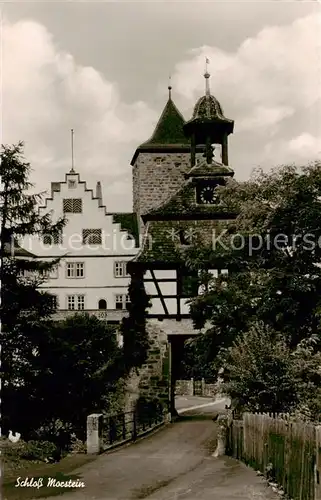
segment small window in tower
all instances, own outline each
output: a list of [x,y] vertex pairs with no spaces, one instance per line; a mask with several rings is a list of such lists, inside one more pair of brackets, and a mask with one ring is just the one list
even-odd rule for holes
[[69,189],[73,189],[76,188],[76,181],[74,180],[69,180],[68,183],[68,187]]

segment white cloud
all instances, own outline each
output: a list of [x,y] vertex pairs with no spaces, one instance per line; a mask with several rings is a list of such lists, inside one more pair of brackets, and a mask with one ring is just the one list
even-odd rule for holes
[[3,78],[2,95],[4,104],[2,118],[2,143],[16,143],[19,139],[26,142],[25,154],[35,170],[34,177],[39,189],[48,188],[51,181],[63,179],[63,174],[70,169],[71,160],[70,143],[70,129],[75,128],[75,154],[76,168],[93,188],[96,180],[102,180],[109,208],[120,210],[130,210],[130,196],[131,186],[127,191],[126,203],[113,193],[112,184],[130,173],[130,159],[137,145],[151,134],[151,125],[157,118],[157,114],[143,102],[136,102],[129,104],[123,103],[115,83],[108,81],[94,68],[80,66],[71,55],[62,51],[56,46],[52,37],[45,27],[33,21],[23,21],[13,24],[5,22],[3,28]]
[[[204,72],[205,57],[210,58],[211,91],[220,101],[227,117],[235,120],[235,129],[233,143],[238,143],[238,134],[242,134],[242,141],[244,145],[244,131],[248,138],[247,143],[252,145],[250,154],[256,155],[256,164],[265,160],[269,147],[264,148],[265,140],[275,136],[277,143],[271,146],[274,153],[269,159],[276,162],[283,160],[286,153],[290,153],[300,161],[302,157],[302,148],[293,149],[288,140],[280,141],[280,137],[288,136],[293,127],[294,141],[295,145],[298,122],[302,128],[303,137],[306,129],[306,122],[314,122],[315,142],[320,135],[320,124],[318,116],[321,112],[320,89],[320,50],[319,37],[321,25],[319,16],[311,15],[295,20],[291,25],[266,27],[254,37],[245,40],[235,52],[225,52],[216,47],[205,46],[191,50],[185,60],[177,64],[173,80],[173,86],[182,107],[186,109],[204,92],[204,80],[201,76]],[[305,143],[305,157],[316,153],[314,140]],[[253,162],[253,157],[246,159],[246,154],[239,149],[233,158],[235,167],[240,156],[248,163]],[[244,167],[243,174],[250,174]]]
[[315,161],[316,159],[320,159],[321,153],[320,138],[312,135],[306,132],[305,132],[289,140],[279,139],[266,143],[262,153],[261,164],[263,167],[269,165],[271,159],[274,159],[274,163],[281,164],[294,162],[300,164],[304,164]]
[[250,113],[238,122],[237,127],[238,131],[250,130],[254,130],[258,127],[260,128],[265,127],[269,127],[275,125],[280,122],[285,118],[290,116],[294,114],[294,109],[289,106],[269,107],[262,106],[258,106],[252,110],[252,113]]
[[[14,143],[21,139],[26,142],[26,156],[35,169],[34,178],[38,189],[48,188],[51,181],[60,180],[71,165],[70,142],[70,128],[75,129],[75,164],[83,179],[89,181],[89,187],[94,187],[97,180],[102,180],[108,210],[129,210],[132,189],[130,159],[137,146],[151,136],[155,124],[162,110],[155,111],[143,101],[126,103],[115,82],[108,79],[92,67],[81,66],[72,56],[61,49],[45,27],[33,21],[21,21],[13,24],[6,21],[2,27],[3,55],[2,99],[4,104],[2,116],[2,142]],[[250,174],[250,165],[307,159],[319,152],[320,129],[318,117],[320,112],[320,48],[317,44],[320,28],[320,19],[314,15],[295,20],[288,26],[266,27],[254,37],[246,40],[233,52],[226,52],[216,47],[204,46],[188,50],[186,58],[178,63],[172,78],[174,99],[187,118],[197,98],[204,93],[204,81],[203,77],[205,56],[210,59],[211,89],[222,104],[227,117],[235,119],[235,129],[230,150],[231,162],[236,171],[241,171],[243,178]],[[152,82],[151,88],[157,88],[157,82]]]

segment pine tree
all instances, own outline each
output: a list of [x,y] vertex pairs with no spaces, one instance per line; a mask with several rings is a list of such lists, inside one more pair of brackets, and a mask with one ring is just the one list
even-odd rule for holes
[[0,204],[1,230],[1,305],[0,309],[2,356],[1,372],[3,385],[2,399],[5,407],[6,401],[13,397],[16,388],[24,385],[32,368],[34,346],[37,342],[35,338],[40,335],[42,323],[49,319],[54,309],[51,295],[42,291],[38,288],[45,278],[45,274],[58,264],[57,260],[50,262],[43,262],[33,257],[31,253],[23,250],[18,244],[19,238],[29,235],[36,235],[40,237],[44,234],[55,235],[61,232],[65,224],[65,220],[61,218],[54,224],[51,219],[51,214],[40,215],[38,211],[38,204],[44,195],[30,193],[32,185],[29,181],[31,169],[30,164],[25,161],[23,154],[23,142],[14,145],[2,145],[0,155],[0,173],[1,177]]

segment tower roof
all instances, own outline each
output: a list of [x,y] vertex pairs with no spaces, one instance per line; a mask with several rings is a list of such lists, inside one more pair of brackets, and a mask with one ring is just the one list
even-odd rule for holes
[[176,106],[171,97],[171,87],[169,87],[169,98],[158,121],[154,131],[150,139],[140,145],[137,149],[132,160],[132,166],[139,152],[144,151],[152,152],[154,149],[157,153],[161,150],[174,149],[178,149],[182,148],[187,151],[190,151],[190,143],[184,134],[183,127],[185,123],[185,119]]
[[170,96],[159,119],[153,134],[149,140],[142,144],[142,146],[151,145],[153,144],[158,145],[189,144],[183,132],[183,126],[185,121],[182,115],[179,111]]
[[204,76],[206,84],[205,87],[205,95],[199,98],[194,107],[192,118],[184,125],[184,129],[187,134],[197,126],[208,126],[206,125],[216,123],[221,129],[225,129],[227,133],[233,133],[234,121],[225,117],[222,107],[218,99],[211,94],[210,91],[209,81],[210,75],[206,69]]
[[206,95],[199,98],[195,105],[193,113],[192,119],[198,119],[219,120],[231,122],[231,120],[227,119],[224,115],[222,107],[218,100],[214,96],[210,94],[211,95]]

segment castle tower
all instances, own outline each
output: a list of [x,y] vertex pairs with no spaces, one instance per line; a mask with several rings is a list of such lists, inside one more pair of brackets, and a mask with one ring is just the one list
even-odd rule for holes
[[196,151],[201,144],[205,150],[205,155],[208,165],[212,163],[214,150],[220,149],[221,153],[220,158],[215,157],[215,161],[218,161],[227,167],[228,163],[228,135],[233,133],[234,125],[234,121],[229,119],[224,116],[223,110],[219,102],[210,92],[209,80],[210,75],[206,68],[204,76],[205,80],[205,95],[198,100],[194,108],[192,119],[185,123],[183,128],[186,136],[190,138],[191,144],[191,168],[196,164]]
[[185,120],[173,101],[171,93],[172,87],[168,86],[169,93],[168,100],[156,126],[153,134],[150,139],[139,146],[136,151],[131,161],[133,181],[133,210],[138,216],[138,220],[141,231],[143,226],[141,219],[141,215],[149,211],[162,203],[170,196],[175,193],[184,181],[184,176],[190,169],[190,158],[191,152],[190,141],[185,135],[183,129]]

